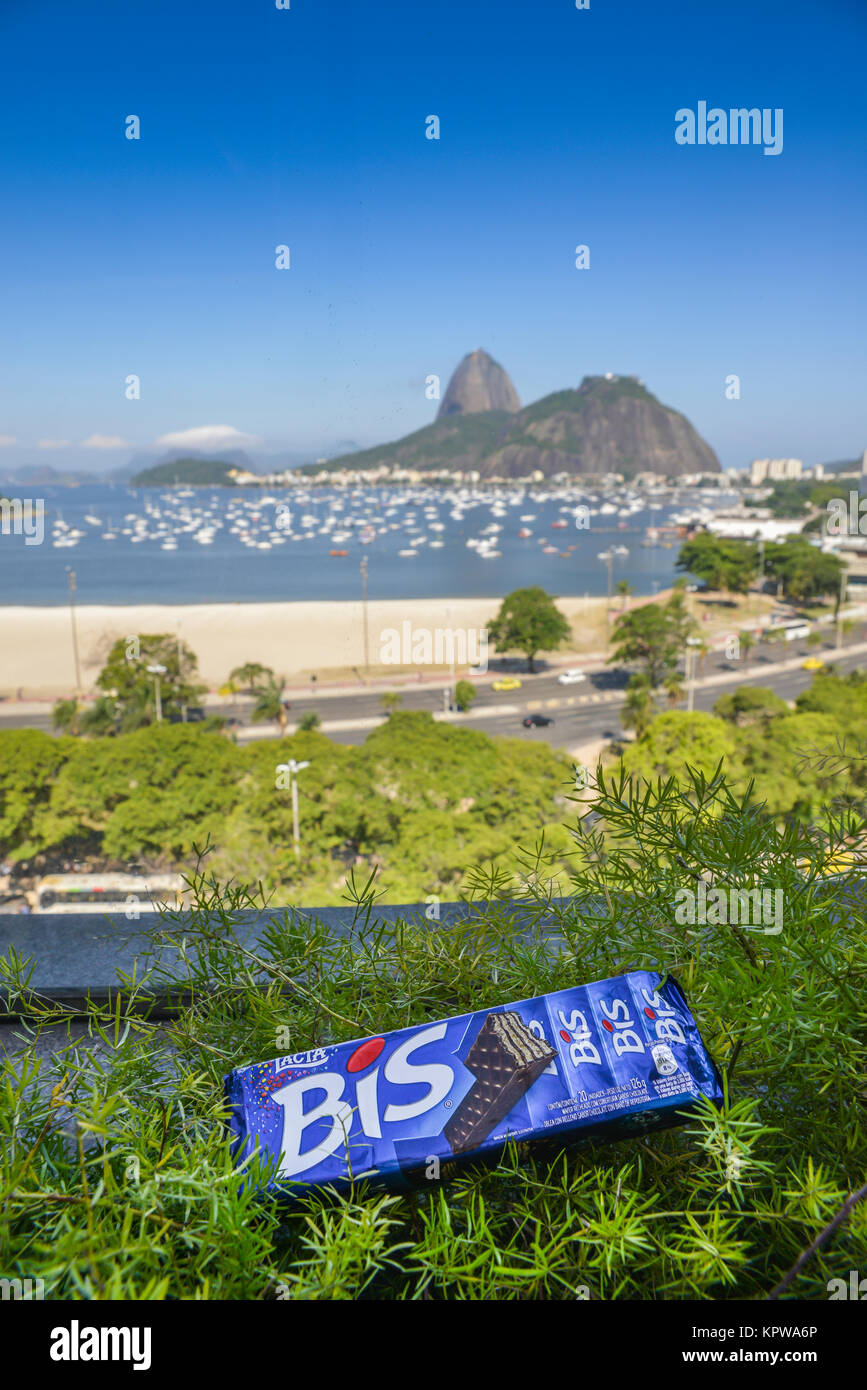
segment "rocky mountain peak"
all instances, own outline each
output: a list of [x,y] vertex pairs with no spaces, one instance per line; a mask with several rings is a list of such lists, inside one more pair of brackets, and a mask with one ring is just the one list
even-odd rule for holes
[[448,416],[503,410],[516,413],[520,408],[520,400],[508,373],[482,349],[478,348],[465,356],[452,375],[438,412],[437,420]]

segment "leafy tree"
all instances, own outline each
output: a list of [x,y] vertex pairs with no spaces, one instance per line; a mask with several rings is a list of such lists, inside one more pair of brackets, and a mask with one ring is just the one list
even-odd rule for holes
[[0,843],[3,855],[14,861],[30,858],[44,847],[51,795],[57,772],[75,745],[73,740],[53,737],[41,731],[26,729],[0,730]]
[[275,673],[271,668],[256,662],[247,662],[233,669],[229,675],[229,684],[233,691],[236,685],[242,689],[246,689],[249,694],[255,694],[260,688],[267,687],[268,683],[275,679]]
[[538,652],[554,650],[571,636],[571,628],[566,618],[556,607],[555,601],[542,587],[534,586],[513,591],[503,599],[499,612],[487,629],[497,651],[519,650],[527,656],[529,673],[535,671],[534,660]]
[[298,729],[303,732],[307,732],[319,729],[321,722],[319,714],[315,711],[306,711],[301,716],[298,722]]
[[120,726],[120,715],[116,701],[110,696],[102,696],[95,700],[82,711],[79,720],[79,733],[91,736],[102,736],[116,734]]
[[458,681],[455,687],[455,703],[459,712],[466,712],[475,700],[477,696],[477,691],[475,686],[471,682],[462,679]]
[[649,780],[674,776],[683,785],[689,781],[688,767],[710,778],[723,759],[729,771],[737,772],[735,733],[726,722],[704,712],[687,713],[678,711],[669,711],[656,717],[640,738],[625,749],[622,761],[627,772]]
[[813,650],[823,644],[823,634],[816,628],[811,629],[806,638],[806,644],[809,649]]
[[770,544],[766,547],[765,558],[767,572],[776,580],[780,593],[796,601],[831,595],[835,596],[838,608],[841,580],[845,567],[843,561],[836,555],[824,553],[802,537],[796,537],[781,543]]
[[826,810],[845,792],[857,788],[858,778],[851,775],[843,781],[833,769],[821,766],[821,759],[813,761],[815,753],[834,748],[840,729],[829,715],[786,711],[785,715],[759,721],[738,734],[738,753],[742,771],[742,786],[751,778],[754,783],[754,796],[764,805],[766,818],[806,827],[813,823],[828,825]]
[[714,704],[714,714],[743,728],[758,720],[789,713],[788,704],[770,688],[754,686],[740,686],[735,691],[722,695]]
[[832,669],[816,673],[809,689],[800,693],[796,698],[795,704],[799,711],[820,713],[832,715],[841,730],[861,728],[862,736],[867,726],[867,672],[860,670],[841,675]]
[[656,603],[644,604],[628,613],[619,615],[615,623],[612,655],[608,660],[610,665],[616,662],[636,663],[646,672],[654,689],[658,688],[667,674],[675,669],[692,622],[687,613],[681,594],[675,594],[665,605]]
[[757,550],[754,545],[738,540],[715,536],[706,531],[700,531],[682,546],[676,562],[676,567],[689,572],[713,589],[728,593],[746,594],[755,575],[757,563]]
[[158,665],[166,669],[160,677],[160,697],[163,718],[167,719],[174,713],[181,715],[185,706],[194,702],[206,688],[196,682],[198,661],[191,649],[173,634],[152,634],[139,637],[134,646],[129,639],[121,638],[114,643],[96,684],[113,704],[103,707],[103,714],[110,710],[115,724],[122,731],[129,731],[154,722],[156,718],[155,677],[147,670],[147,666]]

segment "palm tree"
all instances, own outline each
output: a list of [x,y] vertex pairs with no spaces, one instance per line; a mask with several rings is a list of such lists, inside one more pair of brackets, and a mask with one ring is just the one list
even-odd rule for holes
[[271,668],[255,662],[247,662],[232,670],[229,675],[229,684],[237,683],[251,694],[257,694],[259,689],[275,679],[274,672]]
[[383,709],[389,714],[398,707],[401,701],[401,694],[398,692],[388,691],[382,693],[380,697],[380,702]]
[[269,672],[265,684],[253,688],[256,700],[251,716],[253,722],[277,722],[282,735],[285,732],[288,721],[288,702],[283,701],[283,691],[286,677],[275,677],[273,672]]
[[625,613],[628,603],[628,599],[633,591],[628,581],[624,579],[620,579],[616,586],[616,592],[623,598],[621,611]]
[[683,697],[683,687],[680,673],[677,671],[671,671],[665,678],[663,682],[663,687],[666,693],[670,707],[674,707]]
[[57,701],[52,710],[52,727],[59,732],[75,736],[79,733],[79,725],[81,709],[77,700],[73,699],[66,699]]
[[756,640],[752,633],[748,631],[743,631],[738,634],[738,639],[740,646],[744,653],[745,659],[748,659],[750,651],[756,644]]
[[626,689],[626,698],[620,713],[620,721],[625,729],[633,728],[638,738],[645,732],[654,716],[655,710],[650,679],[646,673],[637,673],[629,678]]

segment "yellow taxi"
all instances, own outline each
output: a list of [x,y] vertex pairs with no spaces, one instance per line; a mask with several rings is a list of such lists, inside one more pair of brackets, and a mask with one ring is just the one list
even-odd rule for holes
[[802,664],[802,669],[813,671],[822,670],[825,666],[825,662],[819,657],[813,656],[807,658]]
[[493,691],[513,691],[521,688],[522,682],[515,677],[507,676],[495,680],[492,684]]

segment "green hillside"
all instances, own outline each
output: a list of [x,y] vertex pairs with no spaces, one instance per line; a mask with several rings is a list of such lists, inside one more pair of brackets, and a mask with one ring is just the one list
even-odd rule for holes
[[[371,469],[382,466],[431,471],[439,469],[477,471],[484,477],[527,477],[537,472],[547,477],[559,473],[600,476],[613,471],[628,476],[647,469],[667,476],[720,471],[716,454],[681,413],[661,404],[636,377],[585,377],[578,389],[559,390],[517,411],[483,411],[445,416],[397,441],[330,460],[326,469]],[[307,471],[321,471],[314,465]]]
[[180,485],[189,486],[234,486],[234,480],[230,475],[231,465],[213,460],[187,457],[177,459],[145,469],[134,476],[130,481],[133,486],[152,487]]

